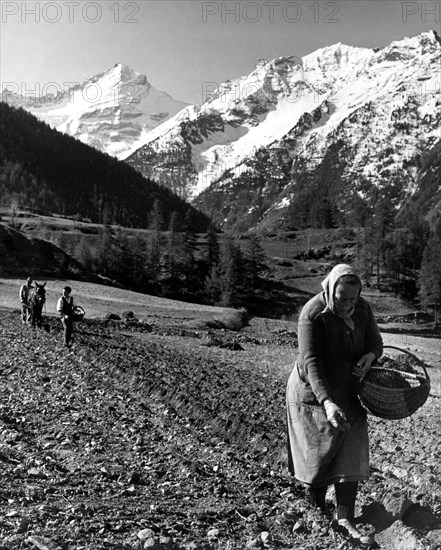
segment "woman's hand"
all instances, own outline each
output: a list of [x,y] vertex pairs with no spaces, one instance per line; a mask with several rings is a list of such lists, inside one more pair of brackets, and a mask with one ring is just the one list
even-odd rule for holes
[[333,426],[339,430],[344,432],[350,430],[350,424],[347,420],[346,416],[343,410],[330,399],[328,398],[323,403],[328,420]]
[[372,364],[376,359],[376,355],[372,352],[369,352],[361,357],[354,368],[354,374],[360,377],[360,382],[362,381],[368,372],[371,368]]

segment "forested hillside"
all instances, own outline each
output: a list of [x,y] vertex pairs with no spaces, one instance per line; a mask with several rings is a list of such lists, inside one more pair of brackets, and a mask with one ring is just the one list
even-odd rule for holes
[[184,215],[190,208],[196,231],[204,231],[208,224],[208,218],[168,190],[143,177],[132,168],[124,163],[51,128],[22,109],[16,109],[2,102],[0,106],[0,130],[2,137],[0,148],[0,202],[41,209],[90,220],[99,223],[111,223],[129,227],[148,227],[150,211],[157,200],[165,221],[169,221],[173,212]]
[[413,299],[417,292],[419,301],[423,307],[432,306],[435,310],[435,316],[441,304],[441,141],[438,141],[422,160],[422,165],[415,187],[415,192],[394,217],[387,216],[388,208],[385,203],[372,221],[372,227],[377,226],[377,231],[373,229],[372,234],[375,240],[375,232],[381,244],[377,246],[389,275],[399,280],[401,293]]
[[408,216],[410,212],[414,215],[419,215],[428,216],[430,220],[440,211],[441,205],[441,140],[439,140],[430,150],[422,160],[422,166],[416,192],[402,210],[399,217],[404,220]]

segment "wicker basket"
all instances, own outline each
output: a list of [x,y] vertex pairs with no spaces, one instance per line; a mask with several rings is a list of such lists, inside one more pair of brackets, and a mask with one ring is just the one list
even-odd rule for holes
[[77,305],[78,306],[74,306],[72,313],[72,319],[77,322],[83,320],[85,315],[85,311],[82,307]]
[[360,402],[371,414],[384,419],[402,419],[411,415],[424,404],[430,393],[430,379],[424,363],[414,355],[408,351],[395,346],[384,346],[384,349],[389,348],[408,354],[424,370],[424,376],[381,367],[375,367],[370,370],[361,383],[357,383]]

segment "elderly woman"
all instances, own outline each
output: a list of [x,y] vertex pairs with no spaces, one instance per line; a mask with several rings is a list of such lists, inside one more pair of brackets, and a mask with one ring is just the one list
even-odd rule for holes
[[322,284],[323,291],[306,303],[301,312],[298,325],[299,355],[287,385],[288,452],[290,472],[309,489],[311,504],[325,510],[325,499],[328,485],[333,484],[335,488],[338,530],[363,544],[369,544],[374,541],[372,535],[366,536],[353,524],[356,498],[359,482],[369,477],[369,458],[367,416],[358,399],[355,385],[356,377],[364,377],[373,363],[382,353],[382,340],[372,311],[367,301],[360,297],[362,283],[352,267],[341,263],[333,268]]

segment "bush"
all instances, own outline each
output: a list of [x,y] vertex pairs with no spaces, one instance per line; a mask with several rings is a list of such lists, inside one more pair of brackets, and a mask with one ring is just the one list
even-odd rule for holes
[[244,326],[248,325],[249,319],[250,321],[250,316],[248,312],[245,308],[241,308],[241,309],[230,312],[226,314],[220,319],[219,318],[219,323],[225,328],[229,330],[240,331]]

